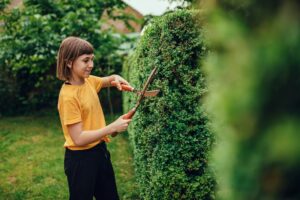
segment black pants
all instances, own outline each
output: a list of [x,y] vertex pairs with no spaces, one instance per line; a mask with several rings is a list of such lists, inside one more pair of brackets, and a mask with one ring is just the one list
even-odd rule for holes
[[86,150],[80,150],[74,151],[66,148],[65,155],[64,166],[66,177],[67,175],[70,196],[70,200],[92,200],[94,196],[98,200],[117,200],[119,199],[116,186],[115,177],[110,158],[110,154],[107,150],[105,142],[103,142],[90,149]]

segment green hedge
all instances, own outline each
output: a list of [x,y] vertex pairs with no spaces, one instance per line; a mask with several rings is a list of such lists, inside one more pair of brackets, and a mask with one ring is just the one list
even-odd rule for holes
[[[156,200],[169,199],[214,199],[214,190],[215,182],[214,177],[208,166],[209,155],[214,139],[208,127],[208,119],[202,102],[202,98],[206,92],[205,80],[199,63],[207,53],[203,36],[201,15],[196,12],[182,10],[154,19],[150,24],[141,38],[134,53],[130,57],[125,65],[125,71],[124,76],[129,79],[130,83],[137,87],[141,87],[152,69],[157,66],[159,71],[154,81],[149,89],[160,89],[161,91],[158,97],[146,99],[139,108],[129,128],[129,134],[133,144],[137,179],[140,187],[140,195],[142,199]],[[124,110],[128,110],[135,102],[136,96],[132,95],[124,98]]]
[[207,72],[208,86],[210,92],[207,99],[209,110],[213,116],[213,123],[217,133],[218,143],[215,155],[217,170],[217,176],[220,183],[219,199],[300,199],[300,150],[299,146],[300,132],[300,55],[300,28],[299,1],[249,1],[242,3],[238,1],[221,1],[213,8],[210,16],[208,36],[213,53],[209,55],[204,66]]

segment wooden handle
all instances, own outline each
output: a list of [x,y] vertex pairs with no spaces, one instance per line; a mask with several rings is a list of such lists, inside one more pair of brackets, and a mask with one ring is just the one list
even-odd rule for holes
[[[124,119],[131,119],[134,115],[136,111],[136,108],[131,109],[128,113],[127,112],[123,118]],[[114,137],[118,135],[118,132],[116,132],[110,135],[113,137]]]
[[136,111],[136,109],[134,108],[130,110],[123,118],[124,119],[131,119],[135,113]]
[[[121,84],[122,90],[127,91],[132,91],[135,89],[130,86],[123,84]],[[116,87],[117,86],[117,82],[115,81],[111,81],[111,85]]]

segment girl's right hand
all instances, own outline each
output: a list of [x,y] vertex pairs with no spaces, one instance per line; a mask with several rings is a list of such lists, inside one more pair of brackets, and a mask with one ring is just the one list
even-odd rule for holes
[[123,118],[127,115],[125,114],[121,116],[116,120],[112,123],[110,125],[113,131],[113,133],[112,134],[117,132],[118,133],[125,131],[128,127],[128,126],[131,121],[131,119],[125,119]]

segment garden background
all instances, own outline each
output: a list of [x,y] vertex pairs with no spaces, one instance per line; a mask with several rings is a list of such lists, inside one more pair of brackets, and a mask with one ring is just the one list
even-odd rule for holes
[[[95,65],[93,74],[100,76],[116,73],[122,75],[134,86],[141,87],[155,65],[159,70],[149,89],[161,89],[158,97],[146,99],[138,110],[127,132],[116,137],[107,147],[111,150],[120,199],[300,199],[298,187],[300,180],[300,150],[298,146],[300,125],[300,55],[299,2],[295,0],[283,1],[258,0],[237,1],[233,0],[197,1],[186,1],[173,11],[169,11],[160,16],[146,16],[142,19],[123,11],[127,6],[123,1],[111,0],[76,1],[24,0],[22,6],[12,9],[8,0],[0,2],[1,19],[0,41],[0,199],[68,199],[66,179],[63,170],[63,137],[56,108],[57,98],[61,83],[56,78],[56,55],[61,40],[70,35],[81,37],[91,42],[95,49]],[[101,91],[99,97],[109,123],[134,105],[136,98],[133,94],[121,93],[112,88]],[[137,38],[118,33],[114,28],[101,28],[109,20],[121,20],[130,31],[134,29],[133,22],[140,25],[143,31]],[[104,12],[107,19],[101,18]]]

